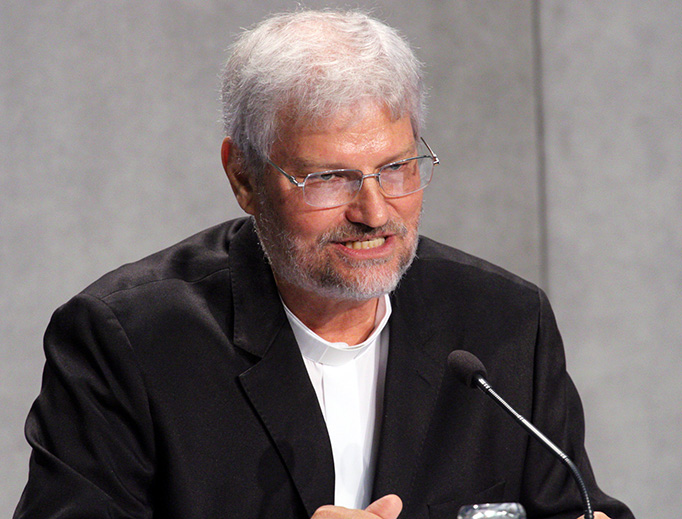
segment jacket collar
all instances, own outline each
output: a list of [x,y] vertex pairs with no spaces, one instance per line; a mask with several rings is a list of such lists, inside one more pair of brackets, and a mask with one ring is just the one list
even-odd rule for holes
[[233,334],[233,344],[260,358],[265,355],[277,334],[285,324],[286,317],[280,301],[273,275],[264,253],[259,244],[252,219],[247,217],[234,223],[229,246],[229,264],[234,313]]

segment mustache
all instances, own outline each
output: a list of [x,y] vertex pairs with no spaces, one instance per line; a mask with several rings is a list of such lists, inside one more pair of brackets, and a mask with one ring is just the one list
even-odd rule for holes
[[334,242],[345,242],[358,239],[365,240],[372,239],[379,236],[390,235],[397,235],[402,237],[408,234],[408,229],[406,225],[394,221],[390,221],[379,227],[371,227],[361,223],[355,223],[349,222],[326,232],[319,237],[318,242],[321,245]]

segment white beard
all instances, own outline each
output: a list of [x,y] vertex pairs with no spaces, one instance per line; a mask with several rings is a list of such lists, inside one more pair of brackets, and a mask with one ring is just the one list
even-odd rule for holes
[[[255,227],[262,247],[276,276],[288,283],[326,298],[340,300],[364,301],[379,297],[394,290],[414,259],[416,252],[418,231],[417,226],[412,230],[397,222],[389,222],[380,228],[375,229],[359,224],[349,223],[342,228],[338,228],[321,235],[314,250],[309,250],[300,239],[282,225],[284,218],[276,213],[267,203],[262,203]],[[331,258],[326,255],[325,249],[329,243],[346,241],[347,237],[379,235],[386,232],[405,238],[409,246],[400,257],[396,268],[389,270],[381,267],[392,259],[382,259],[358,261],[342,258],[349,266],[350,275],[335,269]]]

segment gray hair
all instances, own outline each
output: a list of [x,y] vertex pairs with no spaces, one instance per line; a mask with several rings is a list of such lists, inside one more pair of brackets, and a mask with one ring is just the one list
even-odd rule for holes
[[281,130],[293,128],[300,123],[311,124],[320,123],[342,110],[364,102],[385,104],[396,119],[409,114],[415,136],[419,137],[424,111],[424,93],[421,75],[421,65],[405,40],[392,28],[362,12],[302,11],[272,16],[244,32],[233,45],[222,75],[223,129],[242,153],[243,165],[248,172],[259,175]]

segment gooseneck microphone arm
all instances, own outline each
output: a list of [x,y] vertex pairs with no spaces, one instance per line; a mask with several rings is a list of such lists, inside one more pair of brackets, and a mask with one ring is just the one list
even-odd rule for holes
[[479,359],[469,352],[462,350],[455,350],[448,357],[448,364],[459,380],[469,387],[478,388],[490,397],[533,437],[548,449],[569,469],[577,483],[582,497],[585,512],[584,519],[595,519],[589,495],[583,479],[577,467],[569,457],[533,425],[513,408],[500,396],[496,393],[486,379],[486,372],[485,368]]

